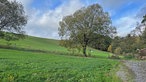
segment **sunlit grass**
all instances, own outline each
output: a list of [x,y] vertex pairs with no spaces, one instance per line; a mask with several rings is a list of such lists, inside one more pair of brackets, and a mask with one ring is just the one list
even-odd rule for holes
[[24,82],[45,82],[43,81],[52,82],[96,82],[119,82],[118,78],[114,75],[114,70],[118,63],[116,60],[105,59],[97,58],[88,58],[82,57],[70,56],[54,54],[37,53],[33,52],[28,52],[12,50],[4,49],[0,49],[0,82]]
[[[68,51],[68,49],[59,45],[59,40],[48,39],[35,37],[29,36],[24,39],[14,41],[10,41],[12,47],[23,48],[27,49],[40,50],[52,52],[59,53],[63,54],[61,53],[67,54],[83,56],[82,52],[82,48],[80,52],[77,50],[74,52],[74,54],[72,54],[73,52],[72,51]],[[102,58],[106,58],[110,55],[108,54],[110,53],[101,51],[94,49],[92,49],[88,47],[87,50],[87,54],[88,56],[92,56]],[[0,39],[0,45],[4,45],[7,46],[7,41]]]

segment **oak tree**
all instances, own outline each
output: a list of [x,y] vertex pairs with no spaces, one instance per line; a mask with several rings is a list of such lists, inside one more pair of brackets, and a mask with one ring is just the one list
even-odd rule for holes
[[87,46],[91,43],[94,38],[93,36],[95,36],[92,34],[97,34],[105,36],[109,36],[111,37],[116,33],[116,29],[111,25],[111,20],[108,13],[103,11],[102,7],[98,4],[94,4],[87,7],[84,7],[78,10],[73,14],[65,17],[60,21],[59,26],[60,24],[59,32],[60,38],[61,36],[61,41],[62,41],[64,46],[67,47],[71,48],[75,48],[77,47],[82,48],[83,53],[87,58],[86,50]]

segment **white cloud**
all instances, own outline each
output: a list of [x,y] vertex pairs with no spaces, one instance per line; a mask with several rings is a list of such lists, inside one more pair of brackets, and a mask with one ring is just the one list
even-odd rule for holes
[[[83,3],[79,1],[81,0],[67,0],[69,1],[62,4],[56,8],[52,10],[49,9],[44,11],[43,9],[43,11],[39,9],[31,8],[30,5],[34,0],[16,0],[20,2],[24,5],[24,6],[29,19],[27,24],[25,30],[28,35],[38,36],[41,37],[57,39],[59,38],[58,33],[59,21],[65,16],[72,14],[77,10],[84,6],[84,4],[89,5],[90,3],[90,1],[88,0],[84,0],[87,2]],[[118,35],[122,35],[123,36],[125,35],[133,29],[136,24],[137,21],[139,21],[139,19],[136,19],[133,14],[131,16],[131,12],[128,13],[120,18],[113,20],[114,26],[116,26],[118,31]],[[133,1],[140,1],[138,0],[105,0],[98,0],[101,5],[101,6],[108,10],[111,16],[115,16],[113,15],[117,14],[115,10],[116,9],[122,6],[127,3],[129,3],[129,4]],[[135,13],[136,12],[132,12],[133,13]]]
[[138,22],[139,23],[140,23],[142,19],[142,17],[146,11],[145,12],[146,6],[145,5],[143,6],[137,10],[133,11],[130,11],[126,13],[123,14],[125,15],[113,21],[114,24],[113,25],[117,27],[118,35],[120,36],[124,36],[131,32],[133,30],[134,30]]
[[83,4],[78,0],[71,0],[67,3],[65,3],[61,5],[53,10],[46,10],[45,13],[41,13],[43,12],[41,10],[33,9],[32,13],[31,11],[32,16],[29,17],[29,20],[27,25],[25,29],[27,34],[35,36],[43,37],[48,38],[59,39],[58,31],[59,23],[59,22],[63,17],[64,16],[72,14],[77,10],[83,6]]
[[121,36],[125,36],[133,30],[136,26],[137,22],[139,22],[139,19],[138,19],[133,16],[126,16],[119,18],[119,19],[114,21],[114,25],[117,27],[118,35]]

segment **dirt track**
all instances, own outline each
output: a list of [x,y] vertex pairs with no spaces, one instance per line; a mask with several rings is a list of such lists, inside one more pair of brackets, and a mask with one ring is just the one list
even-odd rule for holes
[[146,61],[125,61],[121,62],[124,64],[120,67],[120,69],[117,73],[117,74],[123,81],[124,82],[130,82],[128,81],[133,82],[146,82]]

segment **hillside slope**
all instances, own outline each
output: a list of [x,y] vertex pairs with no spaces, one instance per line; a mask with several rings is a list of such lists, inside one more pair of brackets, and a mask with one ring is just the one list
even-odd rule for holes
[[[89,57],[85,58],[85,57],[72,56],[68,56],[69,52],[66,48],[59,46],[59,41],[57,40],[47,39],[29,36],[26,39],[17,41],[13,41],[10,43],[12,43],[11,47],[15,47],[19,48],[15,50],[7,49],[1,49],[0,47],[0,82],[20,82],[18,81],[25,82],[74,82],[120,82],[119,78],[115,75],[117,68],[116,68],[119,63],[119,62],[115,60],[107,59],[108,54],[110,53],[100,51],[98,50],[92,49],[93,52],[91,54],[98,57],[99,58],[93,58]],[[30,52],[21,50],[18,49],[21,48],[32,49],[36,49],[48,51],[47,53],[34,52]],[[7,42],[4,40],[0,40],[0,45],[7,45]],[[50,51],[54,51],[55,52],[50,52]],[[82,53],[80,52],[81,53],[76,53],[78,54]],[[61,54],[64,53],[65,55]]]
[[[48,39],[36,37],[29,36],[24,39],[22,39],[15,41],[10,41],[12,47],[13,46],[14,46],[22,48],[36,49],[45,50],[52,50],[55,51],[53,50],[61,51],[66,49],[60,46],[59,45],[59,41],[58,40]],[[3,40],[0,40],[0,45],[7,45],[7,41]]]
[[[19,40],[15,41],[10,41],[12,47],[24,48],[28,49],[39,50],[48,51],[62,53],[72,53],[70,52],[65,48],[59,45],[59,40],[55,40],[51,39],[42,38],[30,36],[29,36],[24,39]],[[87,54],[89,54],[89,52],[92,56],[105,57],[107,58],[109,54],[109,53],[101,51],[94,49],[88,48],[87,50]],[[8,42],[4,40],[0,39],[0,45],[5,45],[6,47]],[[82,52],[78,52],[77,50],[76,54],[80,54],[81,56]],[[93,51],[91,53],[89,50],[89,49]]]

